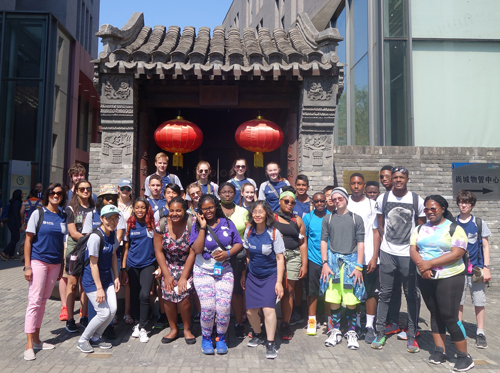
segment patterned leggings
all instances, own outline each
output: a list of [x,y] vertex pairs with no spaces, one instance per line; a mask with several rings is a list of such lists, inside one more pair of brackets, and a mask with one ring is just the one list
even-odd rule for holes
[[213,273],[203,269],[194,264],[193,275],[193,279],[194,285],[201,303],[201,315],[200,320],[203,338],[212,336],[212,330],[214,322],[214,317],[217,313],[217,334],[226,334],[230,319],[231,300],[234,283],[234,278],[232,269],[230,263],[223,263],[223,271],[221,276],[215,276]]

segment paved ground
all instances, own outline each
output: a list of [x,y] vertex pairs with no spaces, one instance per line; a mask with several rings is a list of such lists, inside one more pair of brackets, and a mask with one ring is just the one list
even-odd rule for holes
[[[278,343],[278,357],[275,361],[266,360],[264,346],[252,350],[246,346],[247,339],[243,341],[236,340],[231,330],[228,337],[229,353],[224,356],[204,356],[201,352],[200,337],[194,346],[187,346],[182,338],[169,345],[162,345],[160,341],[165,331],[153,335],[146,345],[130,337],[132,328],[121,323],[117,327],[118,337],[112,349],[87,355],[76,349],[78,334],[67,333],[64,329],[64,323],[57,320],[61,304],[55,300],[48,301],[41,333],[42,340],[57,344],[55,350],[38,352],[36,361],[27,362],[22,359],[25,345],[24,318],[27,301],[27,283],[24,279],[20,262],[0,262],[0,316],[0,343],[2,351],[0,355],[0,369],[1,373],[18,372],[176,372],[184,373],[197,372],[211,373],[220,372],[302,372],[306,371],[310,373],[330,371],[355,372],[445,372],[451,370],[454,359],[442,366],[432,366],[427,363],[429,351],[433,350],[429,328],[429,314],[424,305],[421,315],[422,333],[418,340],[422,352],[416,354],[406,353],[406,343],[391,337],[382,351],[373,350],[361,340],[359,351],[349,351],[345,342],[333,348],[325,348],[324,343],[325,337],[320,330],[316,337],[306,336],[304,329],[298,328],[292,341],[288,343]],[[488,293],[487,318],[487,334],[489,346],[485,351],[474,348],[474,338],[469,339],[469,350],[475,361],[477,371],[488,372],[500,372],[500,310],[497,306],[500,302],[500,292],[492,286]],[[473,337],[475,333],[473,309],[468,303],[465,314],[465,324],[468,334]],[[449,356],[456,352],[450,341],[447,346]],[[200,336],[199,326],[194,331]]]

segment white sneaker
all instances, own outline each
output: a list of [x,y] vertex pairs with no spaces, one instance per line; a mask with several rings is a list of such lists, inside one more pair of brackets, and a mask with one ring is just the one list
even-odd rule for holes
[[137,324],[133,327],[133,331],[131,337],[134,338],[139,338],[140,336],[140,332],[139,325]]
[[308,323],[308,325],[306,333],[308,335],[313,336],[317,334],[316,320],[313,318],[309,318]]
[[147,331],[143,328],[141,328],[139,334],[139,339],[141,343],[147,343],[149,340],[149,336],[148,338]]
[[328,332],[329,336],[326,340],[324,344],[328,347],[332,347],[336,345],[336,344],[340,344],[342,340],[342,335],[339,329],[333,329]]
[[347,338],[347,344],[348,348],[352,350],[356,350],[359,349],[358,336],[356,332],[352,330],[349,330],[345,335],[346,340]]

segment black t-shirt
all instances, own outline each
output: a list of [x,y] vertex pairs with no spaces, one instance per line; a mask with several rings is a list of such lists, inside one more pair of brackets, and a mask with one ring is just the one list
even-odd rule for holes
[[87,215],[87,213],[93,210],[92,208],[86,208],[80,205],[79,204],[76,214],[74,213],[72,208],[69,206],[66,207],[67,221],[68,224],[74,223],[78,232],[81,233],[82,231],[84,220]]

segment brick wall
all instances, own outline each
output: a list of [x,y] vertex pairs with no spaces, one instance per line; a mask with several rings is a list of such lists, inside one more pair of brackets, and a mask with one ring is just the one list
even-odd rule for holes
[[[452,176],[451,163],[456,162],[485,163],[500,163],[500,148],[454,148],[448,147],[444,148],[430,147],[380,147],[358,146],[337,146],[332,149],[339,186],[343,184],[343,171],[373,170],[378,171],[383,165],[404,166],[410,171],[410,181],[408,185],[408,189],[417,193],[423,198],[431,194],[440,194],[447,199],[450,205],[450,210],[454,215],[458,215],[458,209],[455,203],[452,188]],[[500,201],[478,201],[473,213],[486,221],[492,233],[490,241],[493,280],[499,277],[496,270],[500,269],[500,224],[499,219]],[[311,185],[316,190],[321,189],[319,185]]]

